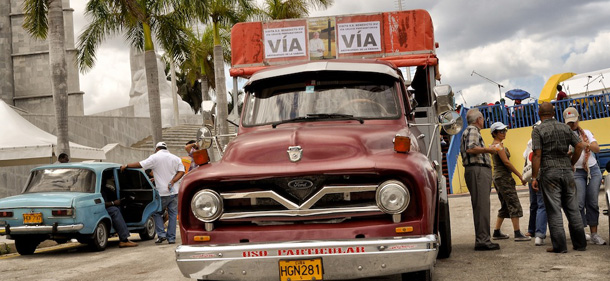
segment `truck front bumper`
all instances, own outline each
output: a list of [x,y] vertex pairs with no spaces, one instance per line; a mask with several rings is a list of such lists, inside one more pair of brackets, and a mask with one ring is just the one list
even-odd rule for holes
[[177,247],[176,252],[177,263],[184,276],[202,280],[280,280],[279,273],[279,260],[292,260],[321,258],[323,270],[323,280],[353,279],[387,275],[431,269],[434,265],[438,250],[438,239],[436,235],[409,237],[396,237],[376,239],[358,239],[331,241],[301,241],[247,244],[192,246],[185,245]]

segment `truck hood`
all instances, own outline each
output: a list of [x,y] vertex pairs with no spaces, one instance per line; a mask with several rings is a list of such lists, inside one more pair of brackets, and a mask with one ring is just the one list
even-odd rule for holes
[[[303,124],[282,128],[278,125],[278,128],[247,133],[238,136],[228,147],[222,162],[245,165],[270,165],[279,164],[284,165],[296,163],[306,163],[343,161],[363,157],[383,151],[393,150],[393,137],[401,127],[386,124],[382,125],[369,125],[353,122],[349,125],[343,124],[337,125]],[[298,146],[302,150],[300,160],[291,162],[288,152],[289,148]]]
[[71,207],[76,198],[91,195],[90,193],[60,192],[50,192],[48,193],[30,193],[13,196],[0,199],[0,209],[7,208],[16,208],[39,207]]

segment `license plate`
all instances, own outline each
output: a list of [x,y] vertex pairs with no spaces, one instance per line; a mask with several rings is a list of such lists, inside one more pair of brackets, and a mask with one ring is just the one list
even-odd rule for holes
[[283,260],[279,261],[279,265],[280,281],[289,281],[318,280],[322,280],[322,266],[321,259],[317,259],[295,260]]
[[23,216],[23,223],[26,224],[41,224],[43,221],[42,217],[42,213],[24,213]]

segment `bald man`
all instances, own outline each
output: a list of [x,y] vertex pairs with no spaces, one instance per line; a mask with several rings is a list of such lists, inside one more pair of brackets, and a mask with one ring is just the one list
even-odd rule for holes
[[[562,207],[568,221],[568,226],[574,250],[582,251],[586,250],[586,241],[582,219],[580,215],[573,172],[573,166],[579,158],[584,146],[580,139],[570,131],[569,126],[554,119],[555,111],[552,104],[545,102],[539,106],[539,116],[542,122],[532,130],[532,148],[533,152],[532,163],[532,188],[536,191],[541,188],[546,209],[552,245],[546,252],[567,253],[567,245],[561,212]],[[574,152],[570,155],[570,146],[575,147]]]

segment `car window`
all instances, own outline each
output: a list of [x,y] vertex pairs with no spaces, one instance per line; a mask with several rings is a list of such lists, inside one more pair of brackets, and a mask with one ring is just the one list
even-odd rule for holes
[[121,189],[153,189],[148,182],[147,176],[140,170],[125,170],[119,173],[119,184]]
[[86,169],[70,168],[62,168],[58,169],[44,169],[32,171],[29,181],[23,193],[50,192],[84,192],[91,193],[95,192],[95,185],[96,177],[94,172]]

